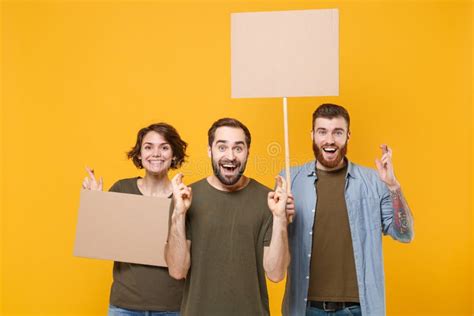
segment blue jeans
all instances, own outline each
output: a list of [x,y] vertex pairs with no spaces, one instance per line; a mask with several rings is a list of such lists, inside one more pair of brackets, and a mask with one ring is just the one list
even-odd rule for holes
[[307,307],[306,312],[306,316],[361,316],[361,309],[359,305],[354,305],[356,306],[352,306],[333,312],[327,312],[321,309],[309,306]]
[[140,311],[121,308],[110,304],[108,312],[108,316],[180,316],[179,312],[165,311]]

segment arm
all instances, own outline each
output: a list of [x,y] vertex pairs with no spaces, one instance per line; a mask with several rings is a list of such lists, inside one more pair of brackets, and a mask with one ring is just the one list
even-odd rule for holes
[[279,282],[283,280],[290,261],[287,232],[287,219],[280,219],[273,217],[273,228],[270,246],[264,247],[264,269],[267,277],[273,282]]
[[176,279],[181,279],[185,278],[190,267],[190,249],[191,241],[186,240],[185,225],[185,215],[176,215],[176,209],[173,211],[167,244],[165,246],[165,256],[169,271],[170,276]]
[[389,188],[392,207],[393,209],[393,225],[394,229],[393,233],[395,238],[403,242],[408,242],[412,241],[414,236],[413,223],[413,218],[410,210],[401,190],[400,186],[397,188]]
[[412,214],[404,197],[399,183],[394,174],[392,162],[392,151],[387,145],[380,145],[383,152],[381,160],[376,159],[376,164],[380,178],[385,184],[389,192],[389,201],[385,201],[384,205],[390,203],[392,222],[392,227],[389,228],[389,231],[394,238],[403,242],[409,242],[413,240],[414,235]]
[[275,191],[268,194],[268,205],[273,214],[272,233],[270,246],[264,247],[264,254],[263,263],[265,272],[268,278],[269,279],[274,282],[279,282],[283,280],[290,261],[290,257],[288,241],[288,235],[287,228],[289,216],[293,215],[294,211],[294,206],[292,197],[289,198],[286,192],[286,182],[280,175],[277,179],[277,183]]
[[190,267],[191,262],[190,249],[191,241],[186,240],[186,229],[185,225],[186,213],[191,203],[192,195],[191,189],[182,183],[182,174],[178,174],[172,179],[173,191],[174,207],[171,219],[171,223],[168,236],[168,241],[165,247],[165,259],[168,265],[169,272],[170,276],[176,279],[181,279],[185,278]]

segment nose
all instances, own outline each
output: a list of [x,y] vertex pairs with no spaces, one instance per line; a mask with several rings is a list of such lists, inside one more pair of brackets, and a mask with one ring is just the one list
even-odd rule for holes
[[153,156],[156,157],[160,157],[161,155],[161,149],[159,148],[155,148],[153,152]]
[[226,152],[226,158],[227,158],[232,161],[233,159],[234,161],[235,156],[234,152],[230,147]]
[[335,139],[333,134],[331,133],[327,133],[325,141],[327,141],[325,142],[329,144],[333,144],[335,143]]

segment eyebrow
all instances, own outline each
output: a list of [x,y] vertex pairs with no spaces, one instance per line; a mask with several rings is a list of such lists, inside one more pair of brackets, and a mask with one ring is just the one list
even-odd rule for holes
[[169,144],[168,142],[156,143],[149,142],[145,142],[141,145],[143,146],[144,145],[154,145],[156,144],[160,146],[163,145],[169,145]]
[[[228,141],[224,140],[217,140],[216,143],[216,145],[220,143],[226,144],[229,143]],[[235,145],[245,145],[245,142],[243,141],[238,141],[233,144]]]
[[[333,131],[345,131],[345,129],[343,128],[334,128]],[[319,127],[315,130],[328,130],[328,129],[323,127]]]

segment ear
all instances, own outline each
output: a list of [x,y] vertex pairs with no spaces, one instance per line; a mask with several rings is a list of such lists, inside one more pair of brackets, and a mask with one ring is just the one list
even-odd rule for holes
[[310,131],[311,137],[312,142],[314,142],[314,131],[312,130]]
[[347,141],[349,141],[351,136],[351,132],[349,131],[348,130],[347,137]]
[[211,158],[211,148],[212,147],[208,146],[208,157]]

